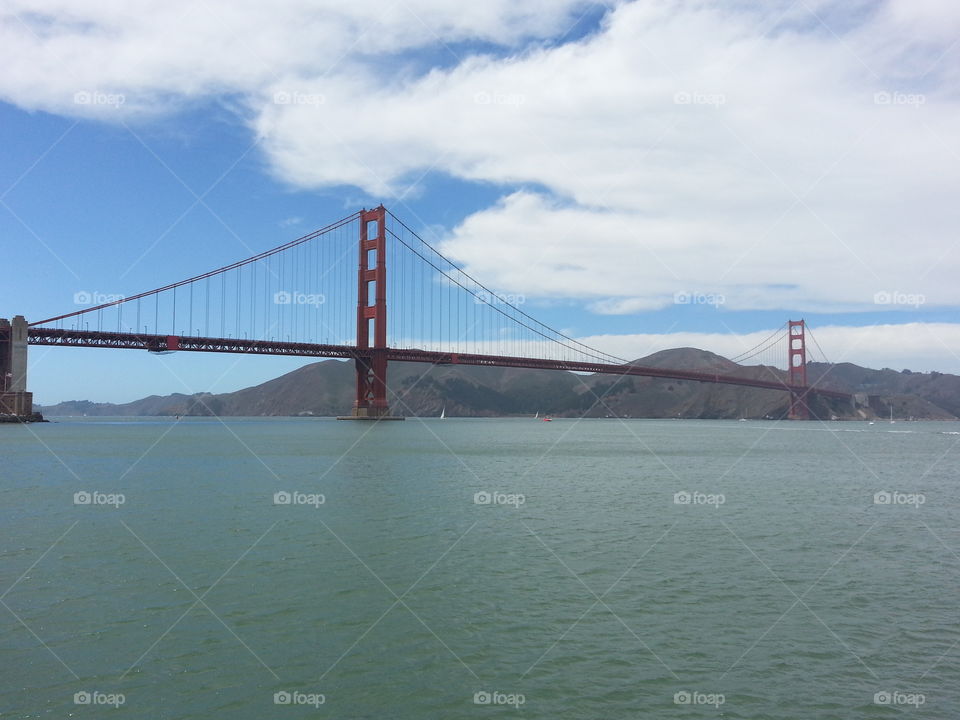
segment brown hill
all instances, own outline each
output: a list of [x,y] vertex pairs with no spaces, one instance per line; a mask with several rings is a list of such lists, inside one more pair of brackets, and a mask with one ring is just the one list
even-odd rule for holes
[[[567,372],[472,366],[431,366],[413,363],[390,364],[391,405],[395,414],[436,416],[445,408],[448,416],[491,416],[544,414],[593,417],[776,418],[785,416],[789,402],[785,392],[687,381],[611,375],[579,375]],[[353,397],[353,369],[351,363],[329,360],[312,363],[265,383],[231,393],[155,396],[121,405],[74,401],[41,408],[45,416],[109,415],[335,416],[349,413]],[[829,387],[870,396],[869,403],[857,409],[843,402],[819,403],[814,408],[820,418],[835,415],[845,418],[886,417],[892,405],[896,417],[951,419],[960,416],[960,377],[947,374],[868,369],[849,364],[828,365],[812,363],[808,368],[809,378]],[[763,379],[785,379],[785,372],[765,366],[740,366],[716,354],[693,348],[680,348],[658,352],[634,362],[639,365],[714,372]]]

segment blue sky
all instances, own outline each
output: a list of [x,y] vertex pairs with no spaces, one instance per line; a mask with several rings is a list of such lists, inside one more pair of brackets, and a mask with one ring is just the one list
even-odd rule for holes
[[[501,1],[467,15],[425,0],[397,16],[377,16],[375,3],[335,12],[319,4],[307,19],[299,6],[281,4],[272,16],[212,2],[203,13],[175,3],[159,6],[150,24],[104,7],[36,6],[50,16],[40,25],[26,6],[1,18],[6,75],[0,87],[0,228],[4,265],[0,317],[23,313],[30,321],[72,311],[76,292],[130,295],[211,269],[272,247],[380,201],[478,278],[505,293],[522,294],[532,316],[616,354],[635,358],[665,347],[695,345],[733,356],[790,318],[806,317],[830,357],[872,366],[960,371],[955,192],[959,164],[957,72],[959,13],[950,4],[890,2],[865,6],[820,2],[798,11],[789,4],[718,3],[709,10],[687,3],[529,3],[527,13]],[[304,360],[180,354],[160,357],[129,351],[32,348],[30,384],[40,404],[72,399],[123,402],[150,394],[234,390],[304,365]],[[324,50],[277,42],[290,27],[314,26]],[[344,41],[344,30],[376,16],[382,28],[358,44]],[[678,303],[686,294],[723,298],[719,305]],[[175,28],[179,46],[162,42]]]

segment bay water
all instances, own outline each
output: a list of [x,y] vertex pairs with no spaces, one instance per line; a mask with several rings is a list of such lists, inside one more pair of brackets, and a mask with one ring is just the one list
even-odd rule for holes
[[323,419],[63,418],[49,424],[0,426],[0,616],[0,717],[233,718],[441,718],[511,716],[538,718],[856,718],[960,716],[960,503],[957,423],[855,423],[620,420],[436,419],[374,424]]

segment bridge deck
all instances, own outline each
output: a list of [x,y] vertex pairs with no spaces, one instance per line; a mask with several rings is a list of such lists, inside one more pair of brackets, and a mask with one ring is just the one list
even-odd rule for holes
[[374,353],[385,352],[388,360],[446,365],[454,364],[521,368],[638,376],[725,384],[793,392],[802,395],[811,394],[846,400],[853,398],[849,393],[814,387],[795,387],[775,378],[764,380],[734,375],[642,366],[630,364],[622,365],[491,355],[440,352],[412,349],[361,349],[357,346],[188,336],[175,336],[46,328],[34,326],[29,328],[28,343],[32,345],[136,349],[157,352],[177,351],[231,353],[353,359],[371,357]]

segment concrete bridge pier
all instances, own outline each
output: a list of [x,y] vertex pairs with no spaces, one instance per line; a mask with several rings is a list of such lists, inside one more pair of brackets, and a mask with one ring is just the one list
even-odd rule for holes
[[5,318],[0,318],[0,420],[5,419],[29,420],[38,419],[33,412],[32,393],[27,391],[27,350],[28,328],[26,320],[21,314],[14,317],[12,322]]

